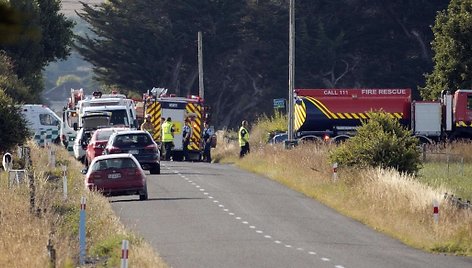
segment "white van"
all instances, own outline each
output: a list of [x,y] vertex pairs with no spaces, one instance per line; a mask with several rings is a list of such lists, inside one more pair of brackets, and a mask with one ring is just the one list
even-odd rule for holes
[[46,106],[37,104],[25,104],[21,106],[21,111],[28,124],[29,129],[33,135],[34,139],[38,144],[38,145],[43,146],[47,143],[59,143],[60,139],[60,128],[62,124],[62,121],[59,116]]

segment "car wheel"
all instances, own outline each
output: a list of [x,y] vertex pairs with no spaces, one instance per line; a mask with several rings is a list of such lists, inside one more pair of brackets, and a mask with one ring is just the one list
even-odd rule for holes
[[147,188],[146,186],[143,192],[139,194],[139,198],[141,201],[146,200],[148,200],[148,195]]
[[153,166],[152,166],[150,170],[150,174],[160,174],[160,166],[161,165],[157,164]]

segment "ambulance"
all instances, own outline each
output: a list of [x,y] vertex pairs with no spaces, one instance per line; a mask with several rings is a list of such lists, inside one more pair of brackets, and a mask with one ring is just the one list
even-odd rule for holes
[[44,146],[48,143],[60,143],[60,130],[62,123],[61,118],[49,108],[47,106],[38,104],[25,104],[21,106],[21,112],[28,124],[29,129],[38,145]]

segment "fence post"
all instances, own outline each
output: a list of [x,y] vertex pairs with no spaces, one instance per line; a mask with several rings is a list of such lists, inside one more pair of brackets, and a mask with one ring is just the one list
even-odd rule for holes
[[86,215],[85,211],[86,207],[86,199],[85,197],[81,197],[80,211],[79,232],[79,248],[80,246],[79,253],[79,261],[80,265],[84,265],[85,263],[86,248],[85,233],[85,223]]
[[56,251],[53,246],[52,243],[51,239],[48,240],[47,249],[50,260],[51,267],[55,268],[56,266]]

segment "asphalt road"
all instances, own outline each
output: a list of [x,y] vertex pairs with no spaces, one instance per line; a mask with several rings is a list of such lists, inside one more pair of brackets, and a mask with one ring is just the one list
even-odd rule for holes
[[430,254],[410,248],[391,238],[372,230],[360,223],[340,215],[331,209],[319,203],[266,178],[246,172],[229,165],[175,162],[163,162],[161,175],[148,175],[149,201],[139,201],[137,196],[111,198],[113,208],[124,224],[144,237],[170,266],[175,268],[218,267],[329,267],[343,268],[360,267],[364,268],[375,267],[472,267],[472,258],[459,257]]

